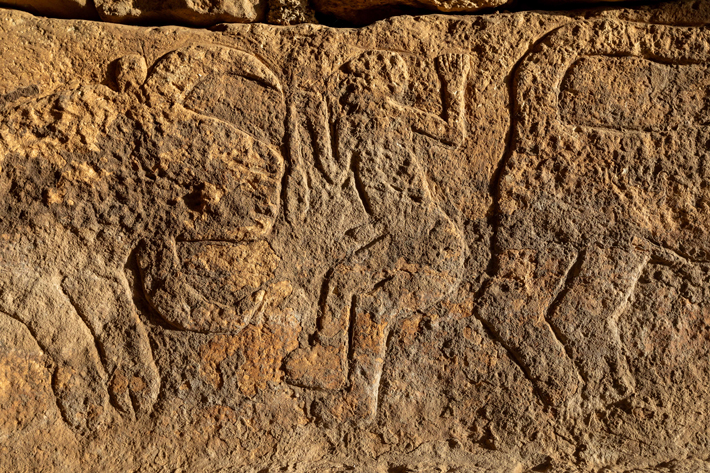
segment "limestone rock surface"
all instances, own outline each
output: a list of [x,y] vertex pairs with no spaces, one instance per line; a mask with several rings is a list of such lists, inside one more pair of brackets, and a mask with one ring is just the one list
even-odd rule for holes
[[36,18],[28,13],[0,9],[0,411],[0,471],[435,472],[710,472],[710,35],[710,1],[682,1],[639,10],[622,9],[570,14],[527,12],[473,16],[398,17],[360,29],[232,24],[206,30]]
[[308,0],[270,0],[269,2],[267,22],[271,24],[287,25],[291,25],[307,23],[318,23],[315,15],[315,11],[311,8]]
[[386,18],[395,14],[407,13],[413,10],[441,12],[475,12],[482,9],[498,7],[511,4],[513,0],[313,0],[314,7],[318,12],[351,22],[363,24],[370,22],[374,19]]
[[[377,20],[403,14],[440,12],[459,13],[471,13],[486,9],[505,7],[533,10],[537,8],[567,8],[571,5],[579,7],[579,3],[566,0],[536,0],[532,2],[509,0],[354,0],[350,1],[332,0],[3,0],[0,5],[18,8],[45,16],[59,18],[100,19],[108,22],[136,24],[177,24],[191,26],[209,26],[221,23],[247,23],[265,21],[272,24],[287,25],[306,23],[318,23],[316,12],[324,15],[328,22],[355,24],[367,24]],[[614,3],[621,0],[588,0],[590,4]]]
[[97,13],[92,0],[3,0],[0,4],[1,6],[17,8],[30,11],[34,13],[50,17],[72,19],[97,19]]
[[105,21],[121,23],[148,23],[152,22],[185,24],[199,26],[227,22],[247,23],[263,20],[266,7],[266,0],[211,0],[207,1],[191,0],[94,0],[98,15]]

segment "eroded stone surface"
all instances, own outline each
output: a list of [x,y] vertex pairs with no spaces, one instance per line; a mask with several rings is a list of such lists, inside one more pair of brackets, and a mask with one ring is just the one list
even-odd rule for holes
[[6,7],[12,7],[30,11],[36,14],[59,18],[65,18],[98,19],[98,17],[93,0],[4,0],[1,4]]
[[[239,23],[266,22],[271,24],[288,25],[319,22],[315,14],[320,13],[327,23],[338,27],[344,24],[365,25],[381,19],[404,14],[420,14],[446,12],[451,13],[473,13],[497,8],[519,10],[528,10],[558,8],[563,10],[588,5],[597,7],[623,0],[590,0],[581,2],[566,0],[349,0],[170,0],[4,0],[0,5],[18,8],[48,17],[61,18],[100,19],[108,22],[151,25],[176,24],[191,26],[209,26],[221,23]],[[637,0],[639,9],[650,10],[650,14],[659,13],[657,9],[648,9],[641,0]],[[673,9],[665,8],[666,14]],[[671,13],[670,18],[678,18]]]
[[410,12],[414,10],[440,12],[474,12],[482,9],[499,7],[511,4],[512,0],[351,0],[347,1],[339,0],[313,0],[314,8],[320,12],[344,20],[361,24],[370,22],[374,19],[386,18],[394,14],[400,14]]
[[183,470],[284,471],[707,471],[710,387],[710,165],[708,119],[710,44],[708,2],[678,2],[644,11],[609,11],[580,17],[537,13],[463,17],[395,18],[360,30],[235,24],[208,31],[38,19],[22,12],[0,11],[4,66],[0,91],[0,468],[14,471]]
[[307,23],[318,23],[315,17],[315,11],[312,9],[308,0],[270,0],[268,10],[267,22],[271,24],[287,25],[291,25]]
[[182,0],[93,0],[100,18],[106,21],[123,23],[142,22],[174,22],[193,25],[210,25],[222,22],[252,22],[262,20],[266,9],[266,2],[262,0],[214,0],[210,1]]

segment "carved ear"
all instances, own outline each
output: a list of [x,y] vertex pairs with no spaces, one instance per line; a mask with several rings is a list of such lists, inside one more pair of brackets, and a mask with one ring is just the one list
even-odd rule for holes
[[233,125],[261,141],[279,146],[283,139],[286,113],[285,98],[278,78],[268,67],[253,55],[228,47],[199,45],[180,49],[166,55],[156,62],[144,88],[145,96],[150,107],[165,110],[177,105],[201,115],[213,117]]
[[210,75],[231,75],[240,76],[257,82],[266,87],[282,93],[282,88],[276,75],[263,63],[254,56],[236,49],[220,46],[195,45],[170,52],[156,62],[145,84],[144,90],[151,105],[164,101],[171,103],[180,103],[187,97],[195,86]]
[[116,60],[114,64],[115,81],[119,91],[123,93],[133,89],[137,89],[145,82],[147,75],[147,65],[144,57],[137,54],[130,54]]

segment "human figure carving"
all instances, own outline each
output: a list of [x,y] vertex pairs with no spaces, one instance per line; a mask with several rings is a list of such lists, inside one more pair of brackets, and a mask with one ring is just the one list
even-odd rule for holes
[[[295,352],[285,366],[290,382],[297,385],[339,392],[329,411],[338,419],[371,421],[376,414],[378,389],[384,363],[388,333],[400,317],[425,309],[450,294],[460,279],[466,250],[464,239],[458,228],[437,204],[429,188],[423,165],[413,147],[415,133],[423,134],[443,144],[454,148],[462,144],[466,136],[464,91],[469,67],[469,57],[462,54],[448,54],[438,57],[436,63],[443,87],[445,119],[403,104],[402,96],[409,86],[408,65],[399,53],[371,50],[345,64],[332,80],[331,105],[335,150],[321,149],[321,167],[334,185],[343,185],[349,177],[353,181],[369,219],[369,224],[351,231],[362,244],[350,257],[334,266],[327,276],[326,294],[314,345]],[[349,340],[348,327],[353,332]]]
[[[706,109],[700,92],[698,102],[690,89],[709,86],[707,68],[698,68],[710,59],[706,51],[707,35],[693,28],[587,22],[560,29],[545,40],[545,48],[532,52],[522,63],[516,77],[516,120],[513,151],[500,178],[499,226],[495,241],[496,271],[480,301],[479,317],[515,356],[545,403],[564,415],[577,415],[580,408],[598,409],[633,394],[636,382],[627,362],[618,322],[632,299],[637,282],[649,262],[710,261],[710,244],[700,236],[710,230],[708,207],[687,204],[710,198],[707,188],[695,184],[707,154],[700,145],[682,141],[682,136],[694,136],[700,144],[708,140]],[[676,84],[685,83],[683,95],[664,90],[670,73],[687,75],[676,77]],[[627,113],[625,107],[639,107]]]

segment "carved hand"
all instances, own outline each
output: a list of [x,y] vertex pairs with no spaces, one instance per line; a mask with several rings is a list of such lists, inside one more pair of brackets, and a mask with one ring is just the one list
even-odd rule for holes
[[443,83],[462,87],[470,70],[470,57],[468,54],[448,53],[437,57],[436,62],[437,70]]

